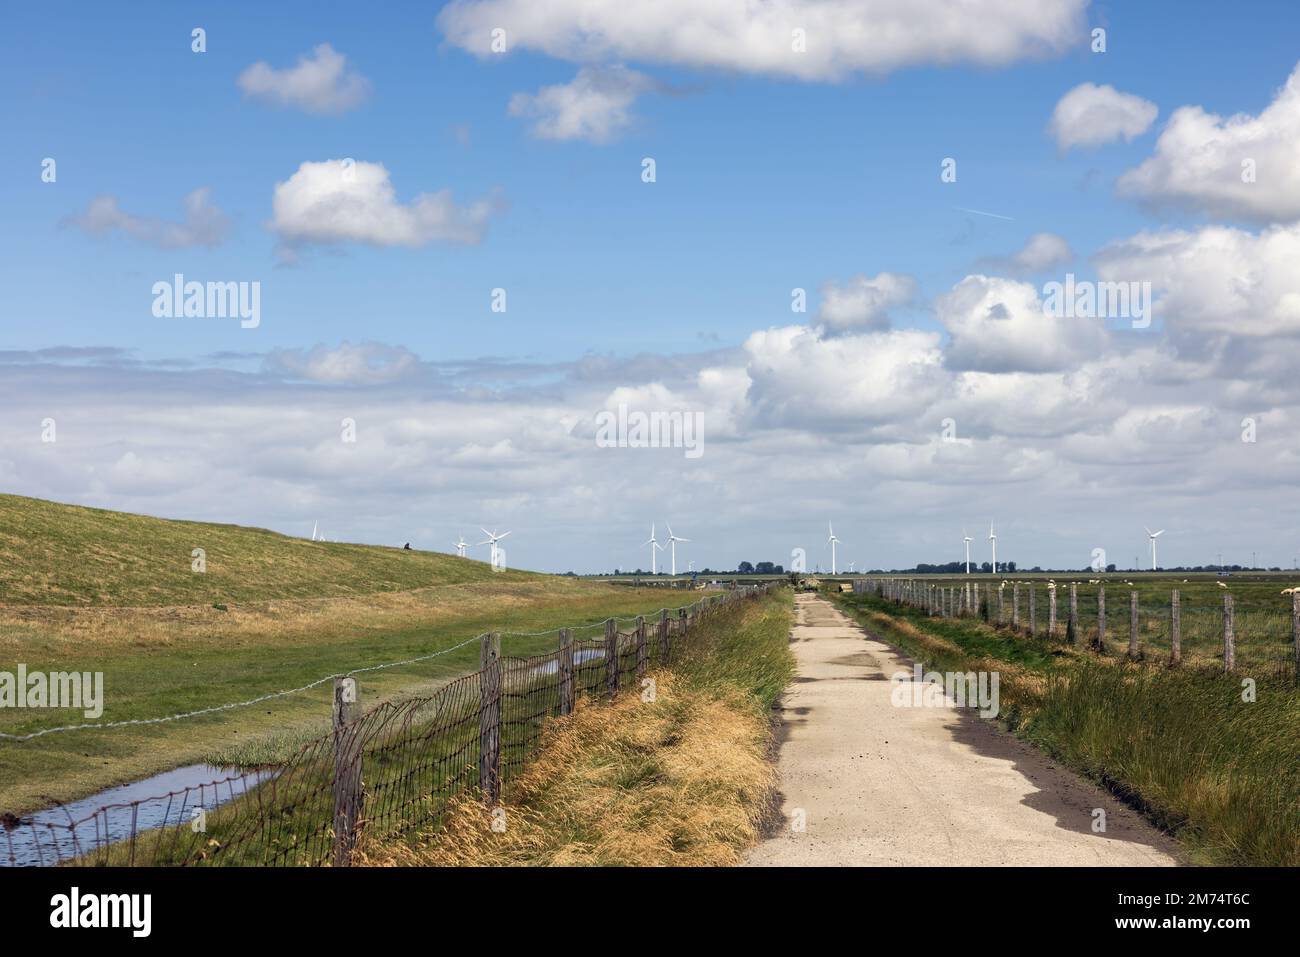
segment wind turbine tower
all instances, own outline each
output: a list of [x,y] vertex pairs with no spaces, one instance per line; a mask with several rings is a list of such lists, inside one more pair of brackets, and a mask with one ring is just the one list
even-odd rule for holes
[[642,544],[650,546],[651,562],[651,574],[656,576],[657,572],[656,550],[663,550],[663,546],[658,543],[656,537],[655,526],[652,522],[652,530],[651,537]]
[[996,536],[992,521],[991,521],[988,539],[991,543],[992,557],[992,574],[997,575],[996,545]]
[[[691,541],[682,537],[675,536],[670,525],[668,525],[670,553],[671,561],[671,574],[676,577],[675,552],[675,544],[678,542],[687,542]],[[652,537],[653,535],[653,525],[652,527]]]
[[1156,538],[1165,531],[1163,529],[1153,532],[1148,528],[1144,528],[1150,541],[1151,557],[1151,567],[1154,572],[1157,568],[1157,555]]
[[836,545],[840,542],[834,534],[832,524],[828,521],[828,529],[829,535],[827,540],[831,547],[832,553],[832,564],[831,575],[837,574],[836,555]]
[[970,573],[970,546],[973,539],[966,532],[963,528],[963,540],[965,544],[965,572],[968,576]]

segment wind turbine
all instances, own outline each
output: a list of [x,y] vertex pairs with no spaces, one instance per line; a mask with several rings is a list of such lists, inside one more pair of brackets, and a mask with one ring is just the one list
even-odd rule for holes
[[965,571],[968,576],[970,573],[970,545],[973,540],[967,533],[965,529],[963,529],[963,540],[965,544],[966,559],[965,566]]
[[490,545],[490,563],[495,568],[498,563],[497,559],[498,553],[497,543],[501,540],[509,535],[510,531],[498,535],[494,532],[489,532],[484,528],[480,527],[483,532],[489,536],[487,540],[477,544],[482,545]]
[[1156,547],[1156,538],[1166,530],[1161,529],[1154,532],[1144,526],[1146,532],[1150,541],[1152,569],[1154,572],[1157,568]]
[[650,539],[642,544],[651,546],[651,575],[657,575],[656,550],[663,550],[663,546],[659,545],[656,538],[655,530],[655,526],[652,522],[652,531]]
[[832,566],[831,575],[837,574],[836,561],[836,545],[840,541],[834,536],[832,524],[828,521],[828,530],[829,534],[827,542],[831,545],[832,553]]
[[466,553],[466,549],[468,545],[464,540],[462,535],[458,536],[458,540],[455,545],[457,556],[464,558]]
[[313,523],[312,541],[317,541],[318,520]]
[[992,553],[992,572],[995,576],[997,573],[996,548],[996,536],[992,522],[991,520],[988,539],[991,543]]
[[[671,557],[671,575],[676,576],[675,559],[675,546],[676,542],[688,542],[691,540],[680,537],[674,535],[670,525],[668,525],[670,553]],[[653,535],[653,525],[652,527],[652,537]]]

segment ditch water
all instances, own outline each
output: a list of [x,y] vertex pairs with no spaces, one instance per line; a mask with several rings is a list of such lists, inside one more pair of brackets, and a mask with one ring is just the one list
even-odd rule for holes
[[49,865],[103,845],[156,828],[191,823],[196,807],[209,812],[275,775],[273,770],[243,772],[202,763],[182,767],[100,792],[89,797],[25,816],[22,824],[13,829],[0,829],[0,866]]

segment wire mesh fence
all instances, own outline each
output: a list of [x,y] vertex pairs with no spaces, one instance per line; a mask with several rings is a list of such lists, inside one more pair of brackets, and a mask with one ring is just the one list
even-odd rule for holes
[[499,633],[481,636],[481,669],[447,683],[432,695],[390,702],[357,714],[355,678],[337,677],[333,731],[309,743],[283,764],[238,773],[155,796],[108,804],[78,818],[57,809],[28,816],[0,815],[0,865],[287,866],[347,865],[359,836],[397,836],[414,828],[436,826],[454,799],[471,793],[494,805],[537,753],[546,724],[571,712],[579,696],[611,696],[635,686],[650,667],[665,664],[698,621],[733,603],[767,593],[773,584],[737,587],[647,619],[606,621],[604,638],[575,638],[573,629],[556,629],[557,647],[552,653],[522,657],[501,656]]
[[1206,599],[1202,594],[1189,602],[1177,588],[1165,589],[1147,582],[1140,591],[1123,583],[1074,583],[962,581],[904,578],[865,578],[854,580],[854,592],[871,594],[942,617],[978,617],[997,627],[1010,629],[1034,638],[1067,642],[1116,656],[1210,665],[1248,674],[1300,678],[1300,593],[1291,592],[1283,604],[1248,595],[1239,600],[1231,591]]

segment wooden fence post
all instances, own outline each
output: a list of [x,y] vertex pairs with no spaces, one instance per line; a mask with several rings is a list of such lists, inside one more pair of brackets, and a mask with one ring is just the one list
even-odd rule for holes
[[1235,650],[1233,602],[1233,597],[1231,593],[1224,595],[1224,672],[1233,672],[1235,665]]
[[619,657],[618,653],[619,639],[616,620],[612,618],[606,621],[605,626],[606,691],[611,699],[617,695],[619,687]]
[[689,628],[686,608],[679,608],[678,625],[678,635],[685,635]]
[[1128,656],[1132,659],[1139,658],[1139,593],[1135,590],[1130,593],[1130,628],[1129,633]]
[[1005,615],[1005,583],[999,583],[997,594],[997,620],[996,624],[1000,627],[1004,623]]
[[1013,630],[1019,630],[1020,597],[1019,588],[1019,584],[1017,581],[1013,586],[1012,619],[1012,626]]
[[637,674],[638,678],[644,677],[647,671],[648,657],[648,652],[646,638],[646,626],[644,616],[638,616],[636,620]]
[[333,723],[334,741],[333,818],[333,865],[337,867],[348,866],[357,839],[357,822],[360,818],[362,799],[361,751],[358,727],[354,721],[360,715],[356,679],[349,676],[334,679]]
[[1181,621],[1180,594],[1178,589],[1173,589],[1171,596],[1171,646],[1170,661],[1171,665],[1178,665],[1181,660]]
[[1097,614],[1098,626],[1098,630],[1096,640],[1096,648],[1100,651],[1105,649],[1106,616],[1105,601],[1105,594],[1104,585],[1099,585],[1098,598],[1098,610]]
[[561,628],[559,634],[559,648],[558,663],[560,682],[559,694],[560,700],[560,715],[570,715],[574,709],[576,697],[574,679],[574,660],[573,637],[571,629]]
[[1071,645],[1077,645],[1079,640],[1077,593],[1077,583],[1071,582],[1070,589],[1069,611],[1067,629],[1067,639]]
[[660,664],[665,665],[669,662],[670,652],[669,625],[669,614],[667,609],[662,609],[659,624]]
[[1031,637],[1035,635],[1036,631],[1036,610],[1035,589],[1031,584],[1029,587],[1029,633]]
[[1295,665],[1295,678],[1300,682],[1300,590],[1293,592],[1292,622],[1293,650]]
[[496,806],[500,797],[500,744],[502,685],[502,665],[500,659],[500,633],[489,633],[482,636],[480,646],[480,732],[479,779],[482,798],[489,806]]
[[1050,640],[1055,640],[1056,636],[1057,614],[1057,597],[1055,585],[1048,585],[1048,622],[1047,635]]

